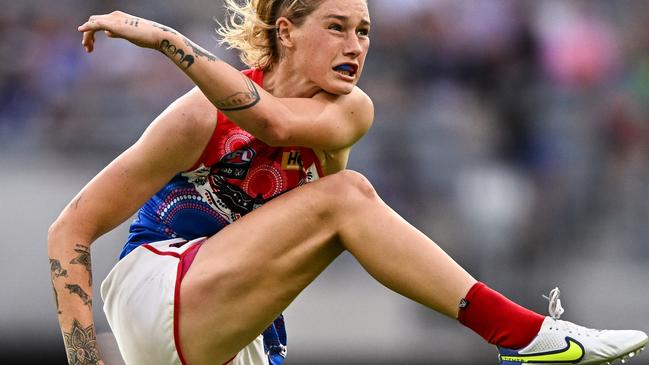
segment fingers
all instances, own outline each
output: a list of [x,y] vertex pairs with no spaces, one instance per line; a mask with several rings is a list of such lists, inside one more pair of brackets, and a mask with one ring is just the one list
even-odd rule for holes
[[82,41],[82,45],[88,53],[92,52],[94,48],[95,36],[95,32],[102,28],[98,21],[97,16],[91,16],[87,22],[78,27],[78,31],[83,32]]
[[94,48],[94,44],[95,38],[94,36],[95,32],[94,30],[92,31],[85,31],[83,32],[82,41],[82,45],[88,53],[92,52]]
[[94,48],[95,34],[98,31],[104,31],[104,33],[110,37],[114,37],[116,35],[108,29],[114,27],[115,19],[110,20],[124,15],[124,13],[117,11],[110,14],[100,15],[92,15],[85,23],[78,27],[78,31],[83,32],[82,45],[86,50],[88,52],[92,52]]
[[133,16],[120,11],[115,11],[109,14],[91,16],[86,22],[78,27],[78,31],[83,32],[82,45],[87,52],[92,52],[94,48],[95,38],[95,33],[100,31],[105,33],[108,37],[115,38],[123,38],[138,46],[151,48],[156,44],[155,34],[150,30],[151,26],[144,19]]

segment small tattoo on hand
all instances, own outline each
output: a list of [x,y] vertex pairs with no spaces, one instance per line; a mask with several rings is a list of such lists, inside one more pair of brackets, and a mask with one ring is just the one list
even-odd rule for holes
[[140,19],[138,18],[128,18],[126,19],[125,20],[125,24],[135,27],[138,27]]

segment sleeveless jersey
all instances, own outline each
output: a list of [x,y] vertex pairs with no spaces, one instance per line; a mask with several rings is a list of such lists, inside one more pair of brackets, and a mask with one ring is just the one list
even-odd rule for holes
[[[177,175],[139,210],[130,227],[130,233],[120,256],[121,259],[141,244],[176,238],[191,240],[200,237],[214,235],[227,225],[279,195],[298,186],[315,180],[323,175],[319,160],[312,149],[301,147],[271,147],[237,126],[222,113],[218,111],[216,127],[207,146],[199,160],[190,170]],[[272,365],[280,364],[285,350],[286,338],[281,315],[264,333],[265,343]],[[259,70],[247,70],[242,73],[261,86],[263,81],[263,72]]]

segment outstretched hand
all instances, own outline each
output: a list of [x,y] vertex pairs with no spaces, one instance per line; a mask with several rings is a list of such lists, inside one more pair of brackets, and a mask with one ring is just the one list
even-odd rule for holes
[[92,52],[94,48],[95,38],[95,33],[102,30],[108,37],[115,38],[123,38],[140,47],[157,49],[159,45],[160,39],[159,33],[163,30],[168,31],[172,31],[171,29],[142,18],[136,17],[120,11],[115,11],[109,14],[91,16],[88,21],[78,27],[78,30],[83,33],[82,44],[87,52]]

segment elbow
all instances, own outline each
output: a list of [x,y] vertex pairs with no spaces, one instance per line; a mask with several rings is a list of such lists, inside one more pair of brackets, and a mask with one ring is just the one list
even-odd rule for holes
[[64,236],[65,227],[66,225],[61,217],[59,217],[51,224],[48,230],[47,235],[48,251],[51,252],[56,247],[58,243],[62,242],[62,240],[58,238]]
[[270,146],[277,147],[286,146],[290,144],[289,141],[288,133],[284,130],[280,128],[274,128],[271,130],[269,130],[266,136],[263,141]]
[[49,227],[47,234],[48,251],[50,252],[58,250],[62,246],[68,245],[74,243],[85,243],[89,244],[97,237],[91,231],[87,225],[82,223],[67,214],[65,209],[64,211]]
[[290,136],[286,123],[280,121],[276,119],[277,120],[271,121],[265,121],[263,124],[263,135],[260,139],[265,143],[273,147],[286,146],[290,144],[289,142]]

